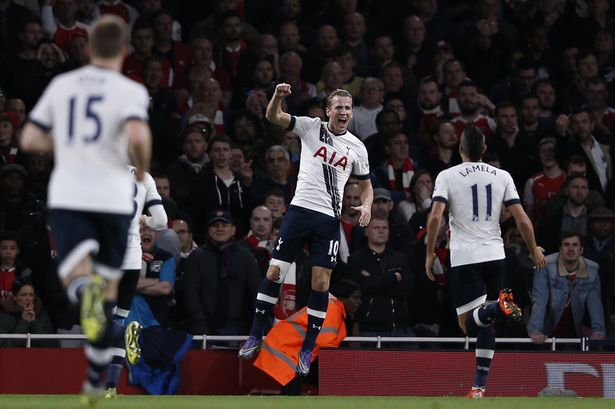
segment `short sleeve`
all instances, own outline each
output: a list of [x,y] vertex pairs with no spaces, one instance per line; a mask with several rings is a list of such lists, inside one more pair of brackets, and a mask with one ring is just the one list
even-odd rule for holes
[[353,177],[362,180],[369,179],[370,175],[370,170],[369,163],[368,154],[367,150],[364,145],[361,144],[360,151],[358,152],[358,156],[356,160],[353,165],[352,174]]
[[149,96],[145,88],[139,84],[135,84],[135,90],[129,94],[127,94],[122,112],[124,121],[134,119],[146,121],[148,120]]
[[292,116],[291,121],[290,130],[297,134],[301,138],[309,137],[312,136],[317,137],[319,136],[320,128],[322,121],[320,118],[314,118],[302,116]]
[[504,199],[504,205],[509,206],[515,204],[521,204],[521,202],[516,188],[513,180],[510,174],[506,173]]
[[30,122],[45,131],[50,131],[54,127],[53,118],[53,103],[52,99],[54,86],[55,82],[52,82],[46,89],[30,113],[28,119]]
[[449,193],[448,184],[448,172],[440,172],[436,178],[432,197],[432,201],[438,201],[442,202],[446,204],[448,201],[448,191]]

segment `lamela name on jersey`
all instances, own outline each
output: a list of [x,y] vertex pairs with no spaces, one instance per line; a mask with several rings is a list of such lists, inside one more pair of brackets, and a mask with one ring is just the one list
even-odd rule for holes
[[471,166],[467,166],[464,168],[459,170],[458,173],[463,177],[467,177],[467,176],[476,172],[484,172],[489,173],[493,175],[497,175],[496,169],[495,168],[483,163],[479,163],[481,164],[472,164]]

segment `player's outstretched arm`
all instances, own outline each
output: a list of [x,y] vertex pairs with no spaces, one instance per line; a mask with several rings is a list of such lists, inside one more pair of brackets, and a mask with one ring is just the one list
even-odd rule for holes
[[536,244],[533,227],[529,218],[523,209],[522,204],[515,204],[508,206],[513,216],[526,245],[530,252],[530,256],[536,269],[541,269],[546,267],[546,261],[544,255],[544,249]]
[[270,122],[283,128],[288,128],[291,120],[291,116],[282,110],[282,100],[292,93],[290,84],[281,83],[276,86],[274,94],[268,104],[266,112],[266,117]]
[[49,132],[44,131],[42,128],[31,123],[27,123],[22,132],[20,142],[20,149],[25,152],[51,152],[53,149],[53,140]]
[[138,119],[130,119],[124,125],[124,133],[128,136],[130,153],[136,170],[135,176],[138,181],[142,181],[144,179],[144,175],[149,169],[151,158],[151,154],[152,146],[150,128],[146,122]]
[[425,271],[429,280],[436,281],[432,271],[432,270],[436,255],[435,254],[435,248],[438,231],[441,223],[446,204],[440,201],[433,201],[431,211],[428,217],[427,226],[427,239],[426,248]]

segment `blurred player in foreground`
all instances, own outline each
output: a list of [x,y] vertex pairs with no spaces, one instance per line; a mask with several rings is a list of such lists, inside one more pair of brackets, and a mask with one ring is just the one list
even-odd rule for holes
[[118,17],[107,15],[100,18],[91,28],[90,35],[91,64],[58,76],[51,82],[30,114],[29,121],[23,131],[21,146],[25,152],[53,151],[55,165],[49,185],[48,202],[49,211],[48,220],[57,249],[58,274],[71,302],[80,305],[81,325],[87,339],[85,353],[88,363],[87,375],[83,388],[83,403],[91,406],[103,393],[102,376],[110,361],[114,326],[110,325],[113,307],[116,303],[118,284],[122,274],[120,268],[125,254],[129,227],[134,210],[133,198],[134,184],[130,173],[126,171],[130,155],[136,168],[136,180],[142,180],[150,162],[151,150],[151,134],[147,123],[149,99],[145,88],[120,73],[128,42],[128,31],[125,23]]

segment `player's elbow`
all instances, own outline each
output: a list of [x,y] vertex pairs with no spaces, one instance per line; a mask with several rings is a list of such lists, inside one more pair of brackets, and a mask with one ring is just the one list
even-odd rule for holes
[[128,137],[129,145],[134,148],[146,147],[151,144],[151,134],[148,125],[144,121],[140,120],[130,120],[126,122],[124,127],[124,131]]
[[273,112],[269,110],[267,110],[266,115],[266,119],[270,122],[276,125],[278,125],[278,117],[276,112]]
[[520,205],[513,205],[515,206],[510,209],[517,226],[520,228],[526,227],[526,228],[531,226],[531,222],[528,216]]
[[442,214],[436,211],[432,211],[428,213],[427,223],[428,225],[433,224],[437,225],[438,227],[441,222],[442,216]]
[[167,225],[168,221],[165,216],[165,218],[163,221],[162,219],[157,221],[152,219],[152,222],[147,224],[149,227],[156,231],[160,231],[165,230],[169,227]]
[[19,141],[19,149],[24,152],[28,153],[34,151],[32,141],[30,135],[24,132],[22,135],[21,139]]
[[41,130],[29,123],[24,127],[20,140],[19,141],[19,147],[21,151],[29,153],[32,152],[47,152],[51,150],[51,144],[47,141],[47,137]]
[[156,205],[156,209],[150,208],[151,217],[148,218],[147,221],[148,226],[157,231],[161,231],[166,229],[168,222],[168,217],[162,205]]
[[132,132],[128,134],[129,144],[132,150],[139,151],[145,150],[150,147],[151,142],[150,137],[148,132]]

